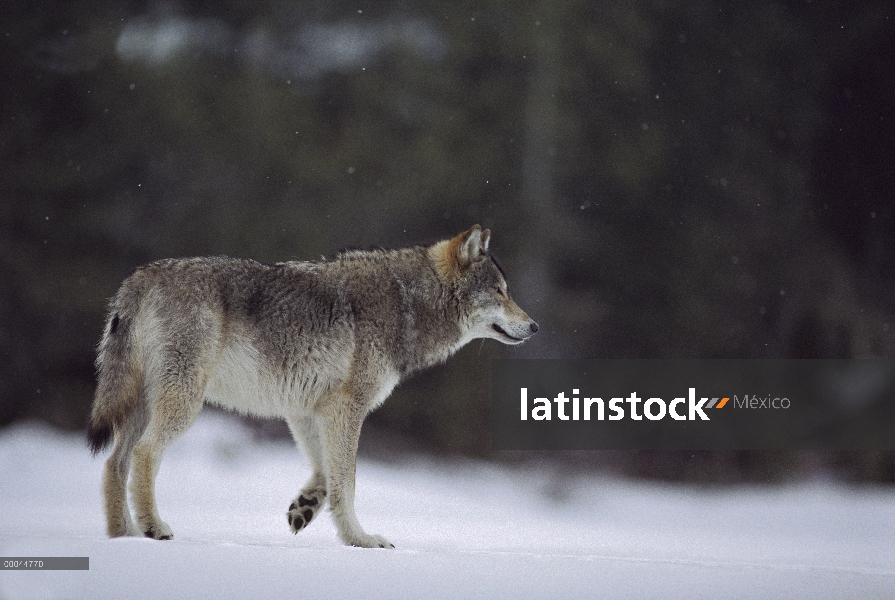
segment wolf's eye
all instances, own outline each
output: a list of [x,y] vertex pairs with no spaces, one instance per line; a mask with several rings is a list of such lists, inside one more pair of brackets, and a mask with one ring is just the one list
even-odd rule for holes
[[496,291],[498,295],[502,296],[506,296],[505,295],[504,291],[499,287],[501,286],[495,286],[495,291]]

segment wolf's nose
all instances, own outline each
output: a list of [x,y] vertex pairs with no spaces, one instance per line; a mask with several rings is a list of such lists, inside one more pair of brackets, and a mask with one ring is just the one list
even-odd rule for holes
[[539,327],[537,323],[532,321],[530,325],[530,329],[532,333],[537,333],[539,329]]

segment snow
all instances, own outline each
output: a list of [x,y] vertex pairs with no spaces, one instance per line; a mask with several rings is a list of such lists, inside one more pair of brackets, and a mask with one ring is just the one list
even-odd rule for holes
[[90,571],[0,571],[0,598],[330,598],[813,598],[894,598],[895,590],[895,492],[890,488],[841,486],[827,482],[775,487],[728,487],[711,489],[620,480],[611,477],[560,475],[544,467],[507,468],[489,464],[418,459],[386,463],[359,461],[356,505],[360,521],[370,533],[381,533],[398,547],[395,551],[342,547],[327,513],[295,537],[289,533],[285,510],[309,473],[299,452],[285,443],[257,442],[239,420],[206,410],[193,428],[167,451],[156,485],[161,515],[174,529],[174,541],[105,538],[100,492],[102,458],[91,458],[80,437],[64,435],[32,424],[0,431],[0,556],[89,556]]

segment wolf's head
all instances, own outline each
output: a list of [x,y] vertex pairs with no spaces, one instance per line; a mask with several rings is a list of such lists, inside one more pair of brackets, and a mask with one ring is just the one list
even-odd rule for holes
[[475,226],[451,239],[440,242],[430,248],[430,253],[439,275],[458,299],[460,316],[467,331],[468,339],[479,338],[492,338],[507,344],[521,344],[539,330],[538,326],[509,296],[504,272],[488,251],[490,230]]

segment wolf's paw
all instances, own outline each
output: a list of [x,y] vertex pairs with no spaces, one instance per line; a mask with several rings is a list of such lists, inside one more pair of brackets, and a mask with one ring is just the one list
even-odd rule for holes
[[150,524],[143,528],[143,535],[146,537],[161,540],[169,540],[173,539],[173,533],[170,527],[164,522],[159,520],[155,523]]
[[287,518],[291,529],[294,534],[299,532],[310,523],[322,508],[325,500],[326,494],[325,490],[315,489],[317,490],[303,490],[299,496],[290,504],[287,514]]
[[396,547],[383,537],[375,534],[368,534],[361,532],[362,533],[351,536],[345,540],[346,544],[357,547],[368,548],[376,548],[393,549]]

